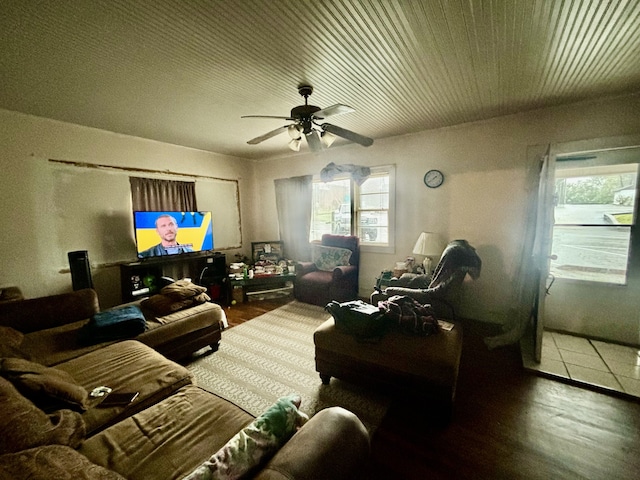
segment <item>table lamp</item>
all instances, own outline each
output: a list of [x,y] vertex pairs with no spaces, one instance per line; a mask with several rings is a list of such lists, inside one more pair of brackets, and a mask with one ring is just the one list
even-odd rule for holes
[[421,233],[413,249],[413,254],[425,256],[423,263],[426,274],[431,274],[432,268],[432,261],[431,257],[440,256],[445,246],[443,241],[439,234],[428,232],[421,232]]

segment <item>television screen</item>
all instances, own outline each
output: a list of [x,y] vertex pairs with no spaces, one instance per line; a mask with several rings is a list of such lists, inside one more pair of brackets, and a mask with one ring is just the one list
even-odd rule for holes
[[134,216],[134,225],[137,254],[138,258],[146,258],[213,250],[212,216],[210,212],[135,211]]

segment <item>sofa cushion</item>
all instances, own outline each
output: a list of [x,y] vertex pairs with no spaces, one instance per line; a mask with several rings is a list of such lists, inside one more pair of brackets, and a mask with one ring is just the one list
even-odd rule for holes
[[[173,339],[178,339],[187,336],[191,333],[213,328],[221,330],[221,323],[225,317],[224,312],[220,306],[214,303],[204,303],[189,308],[177,311],[167,315],[159,316],[155,316],[143,306],[143,311],[147,317],[147,321],[149,328],[146,332],[139,336],[138,340],[154,348],[159,347],[169,342]],[[157,349],[162,351],[162,347]]]
[[65,324],[88,319],[99,311],[99,306],[97,294],[93,289],[81,289],[73,292],[4,303],[0,304],[0,325],[12,327],[24,333],[28,333],[56,327]]
[[57,365],[57,368],[69,373],[81,385],[89,392],[100,385],[112,388],[114,392],[139,392],[138,398],[129,405],[91,408],[82,414],[87,426],[87,435],[91,435],[109,425],[114,423],[164,399],[183,386],[192,383],[192,375],[186,368],[168,359],[149,347],[135,340],[125,340],[105,347]]
[[249,425],[236,434],[217,452],[185,478],[185,480],[229,480],[243,478],[256,469],[267,462],[291,437],[308,419],[307,415],[298,410],[302,399],[298,394],[281,398],[265,412],[257,418]]
[[338,266],[348,266],[353,251],[345,248],[324,246],[322,245],[312,244],[312,260],[318,269],[324,271],[331,271]]
[[79,331],[87,321],[87,319],[55,327],[27,333],[21,346],[21,350],[30,356],[31,359],[46,366],[53,366],[63,362],[83,355],[90,352],[100,349],[105,346],[116,342],[116,340],[99,344],[87,345],[80,345],[78,338]]
[[231,403],[190,384],[157,404],[121,421],[85,441],[79,450],[93,462],[116,471],[130,480],[183,478],[220,448],[240,430],[251,422],[254,417]]
[[0,376],[0,409],[2,416],[0,423],[0,454],[16,452],[41,445],[55,444],[68,445],[75,448],[80,444],[85,434],[85,427],[81,414],[68,410],[60,410],[50,415],[46,414],[18,392],[16,388],[7,380]]
[[31,400],[40,408],[46,411],[51,411],[63,408],[70,408],[76,410],[86,410],[88,406],[88,391],[77,383],[69,373],[59,369],[46,367],[35,362],[17,358],[5,358],[0,360],[0,374],[11,381],[21,393]]
[[30,449],[15,453],[0,455],[0,478],[16,480],[39,480],[62,479],[85,480],[126,480],[121,476],[114,472],[94,464],[79,452],[67,446],[57,445],[48,445]]

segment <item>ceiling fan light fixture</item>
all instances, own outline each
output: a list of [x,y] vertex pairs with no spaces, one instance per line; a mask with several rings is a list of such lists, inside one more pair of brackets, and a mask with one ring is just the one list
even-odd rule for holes
[[302,127],[299,125],[295,124],[291,124],[288,128],[288,133],[290,137],[294,140],[300,140],[302,136]]
[[333,144],[337,137],[333,134],[329,132],[323,131],[321,134],[321,140],[324,146],[328,148],[329,147]]
[[297,152],[300,150],[301,140],[300,138],[293,138],[288,144],[289,148],[293,151]]

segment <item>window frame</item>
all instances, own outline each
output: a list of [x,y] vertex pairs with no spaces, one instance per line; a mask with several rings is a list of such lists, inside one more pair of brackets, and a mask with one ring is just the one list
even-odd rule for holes
[[[550,265],[550,271],[554,276],[555,280],[563,282],[589,283],[619,287],[628,287],[629,277],[636,275],[634,265],[638,263],[636,259],[640,235],[638,235],[638,224],[637,217],[640,200],[640,164],[636,172],[636,180],[635,187],[636,193],[633,205],[633,215],[634,221],[630,224],[620,224],[615,227],[629,230],[629,235],[626,264],[623,282],[615,282],[590,278],[574,278],[562,276],[553,273]],[[605,161],[573,160],[557,155],[554,181],[565,176],[557,173],[563,170],[583,170],[586,176],[597,176],[598,173],[589,174],[589,169],[626,164],[638,164],[638,161]],[[613,225],[606,224],[578,223],[570,223],[554,222],[551,234],[553,238],[557,227],[580,230],[587,228],[609,228]]]
[[[371,176],[389,176],[388,189],[388,193],[389,197],[388,206],[386,210],[388,218],[388,241],[385,243],[370,243],[360,238],[360,249],[364,252],[387,253],[395,253],[395,187],[396,173],[395,164],[371,167]],[[356,235],[358,230],[358,221],[360,217],[359,201],[360,199],[360,188],[347,172],[346,174],[336,176],[332,181],[340,181],[349,180],[350,204],[351,213],[350,220],[350,235]],[[319,176],[314,176],[313,183],[318,184],[323,183]]]
[[352,226],[351,231],[357,233],[360,225],[361,212],[366,211],[385,211],[387,214],[388,226],[388,241],[385,243],[367,242],[360,239],[361,250],[369,252],[386,253],[395,253],[395,231],[394,227],[395,223],[395,165],[389,165],[385,166],[371,167],[371,177],[378,176],[389,176],[389,181],[388,183],[389,189],[387,193],[389,197],[387,209],[359,209],[361,192],[360,187],[352,182],[353,187],[352,204]]

